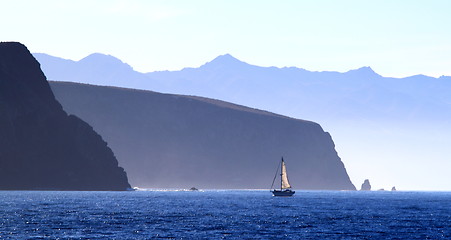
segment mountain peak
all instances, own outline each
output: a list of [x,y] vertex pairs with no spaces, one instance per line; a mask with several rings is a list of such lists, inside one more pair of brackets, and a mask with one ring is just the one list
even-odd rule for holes
[[102,65],[100,66],[107,66],[117,68],[121,67],[124,68],[132,69],[132,67],[126,63],[123,62],[119,59],[111,55],[101,54],[103,53],[93,53],[84,58],[79,61],[79,63],[96,66]]
[[79,62],[92,61],[102,61],[119,62],[123,63],[122,62],[121,60],[111,55],[104,54],[100,53],[93,53],[89,55],[80,60]]
[[365,66],[360,68],[357,70],[367,71],[374,72],[372,68],[369,66]]
[[208,66],[212,66],[231,67],[236,67],[240,65],[247,65],[247,63],[243,62],[238,59],[227,53],[228,54],[220,55],[211,61],[206,63],[202,67]]
[[346,72],[348,74],[353,74],[365,76],[381,76],[375,72],[374,71],[371,67],[367,66],[366,66]]
[[217,60],[222,61],[239,61],[239,60],[231,55],[232,54],[227,53],[226,54],[220,55],[213,60],[213,61]]
[[374,73],[373,69],[369,66],[364,66],[357,69],[353,70],[350,71],[366,72]]

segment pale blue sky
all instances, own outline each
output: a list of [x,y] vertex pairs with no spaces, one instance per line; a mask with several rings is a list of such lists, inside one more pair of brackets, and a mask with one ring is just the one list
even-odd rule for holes
[[[119,58],[141,72],[161,70],[177,70],[187,67],[197,67],[219,55],[229,53],[241,60],[258,66],[294,66],[314,71],[346,71],[370,65],[378,74],[389,77],[402,77],[421,74],[437,77],[444,75],[451,76],[451,0],[416,0],[329,0],[282,0],[276,1],[254,0],[163,0],[159,1],[131,0],[0,0],[0,41],[19,41],[27,45],[31,52],[39,52],[74,60],[78,60],[92,53],[98,52],[112,55]],[[389,186],[395,182],[401,186],[409,186],[412,178],[395,176],[393,169],[403,169],[407,167],[400,161],[388,165],[383,161],[374,161],[370,166],[363,160],[367,153],[358,146],[346,149],[342,142],[351,139],[366,138],[360,132],[350,133],[354,126],[332,129],[339,154],[344,160],[354,184],[359,188],[364,178],[374,179],[374,186]],[[427,145],[434,151],[425,151],[428,155],[420,155],[412,157],[406,171],[415,172],[426,169],[443,169],[439,172],[428,171],[429,185],[415,186],[411,189],[448,189],[446,174],[448,170],[446,160],[449,151],[437,150],[439,143]],[[401,150],[396,149],[379,153],[374,159],[390,159],[399,154],[409,156],[406,149],[410,149],[412,142],[402,142],[408,137],[400,138]],[[428,166],[436,164],[433,168],[425,168],[423,159],[440,159],[428,162]],[[437,142],[448,144],[448,136],[441,135]],[[418,136],[426,136],[430,131],[417,132]],[[327,130],[328,122],[320,122]],[[373,134],[373,138],[384,138],[377,134]]]
[[321,0],[310,1],[290,0],[279,1],[183,0],[148,1],[142,0],[79,0],[75,1],[55,0],[23,1],[0,0],[0,41],[19,41],[27,45],[31,52],[41,52],[69,59],[78,60],[91,53],[97,52],[114,55],[141,72],[160,70],[176,70],[186,67],[197,67],[219,55],[229,53],[246,62],[262,66],[294,66],[316,71],[346,71],[364,66],[371,66],[375,71],[384,76],[401,77],[418,74],[433,76],[451,75],[451,1],[443,0],[420,1],[384,0],[327,1]]

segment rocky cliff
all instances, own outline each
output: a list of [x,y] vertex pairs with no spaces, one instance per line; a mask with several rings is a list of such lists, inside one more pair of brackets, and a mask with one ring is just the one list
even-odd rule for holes
[[67,111],[83,118],[110,143],[116,154],[120,163],[126,170],[133,186],[161,188],[188,188],[194,186],[201,188],[269,188],[281,157],[286,160],[290,181],[295,189],[318,189],[355,190],[337,153],[330,135],[317,123],[295,119],[220,101],[198,97],[164,94],[154,92],[70,83],[50,82],[56,97]]
[[97,133],[85,122],[73,115],[67,115],[56,100],[42,71],[39,64],[23,44],[12,42],[1,42],[0,47],[0,184],[0,189],[27,190],[43,189],[62,190],[125,190],[130,187],[125,171],[120,167],[112,151]]

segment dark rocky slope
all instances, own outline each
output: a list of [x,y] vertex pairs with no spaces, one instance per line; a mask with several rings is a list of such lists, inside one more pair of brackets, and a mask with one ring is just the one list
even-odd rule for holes
[[112,151],[97,133],[93,131],[92,127],[74,115],[67,115],[56,100],[42,71],[39,64],[23,44],[12,42],[1,42],[0,47],[0,184],[0,189],[19,190],[49,189],[56,190],[125,190],[130,187],[126,174],[122,168],[118,167],[118,163]]
[[79,84],[74,83],[50,82],[56,97],[67,111],[81,117],[91,124],[109,143],[114,150],[122,166],[126,169],[132,185],[140,187],[187,188],[194,186],[201,188],[269,188],[281,156],[285,158],[291,183],[297,189],[338,189],[355,190],[337,153],[330,135],[322,130],[321,126],[313,122],[293,119],[278,115],[210,99],[178,95],[162,94],[154,92]]

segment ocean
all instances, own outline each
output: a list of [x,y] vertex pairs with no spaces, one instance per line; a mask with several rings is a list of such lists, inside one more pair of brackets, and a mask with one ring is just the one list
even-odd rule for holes
[[451,239],[451,192],[431,192],[375,191],[369,192],[347,191],[297,191],[293,197],[273,197],[269,191],[253,190],[162,191],[151,191],[109,192],[43,191],[0,191],[0,239],[198,239]]

